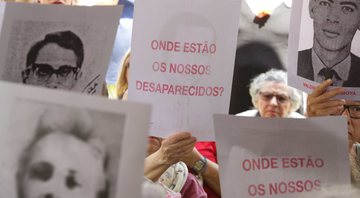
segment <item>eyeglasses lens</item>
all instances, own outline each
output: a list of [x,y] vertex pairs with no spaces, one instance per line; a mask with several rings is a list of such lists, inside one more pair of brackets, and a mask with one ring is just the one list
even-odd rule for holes
[[77,69],[76,67],[69,66],[65,65],[61,66],[57,69],[54,69],[51,65],[45,64],[33,64],[32,68],[35,76],[36,77],[38,81],[43,82],[47,81],[53,74],[56,74],[57,78],[62,81],[67,80],[70,78],[72,73],[76,73]]
[[351,117],[356,119],[360,119],[360,106],[356,105],[356,106],[354,105],[352,106],[350,106],[346,107],[350,110],[349,111]]
[[283,103],[289,100],[289,97],[285,95],[279,94],[279,95],[271,93],[266,93],[260,92],[260,94],[264,100],[268,101],[272,100],[273,97],[276,97],[277,102],[282,103]]

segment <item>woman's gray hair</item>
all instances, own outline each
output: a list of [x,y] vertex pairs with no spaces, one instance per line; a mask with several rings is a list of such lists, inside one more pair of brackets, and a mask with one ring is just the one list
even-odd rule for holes
[[[260,89],[264,86],[265,83],[270,82],[283,83],[287,85],[287,77],[287,73],[282,70],[272,69],[264,73],[260,74],[251,80],[249,91],[250,94],[252,99],[252,103],[254,107],[257,107],[257,103]],[[288,93],[291,101],[291,105],[290,112],[293,112],[300,108],[301,102],[301,92],[298,90],[289,86],[287,86],[288,88]]]

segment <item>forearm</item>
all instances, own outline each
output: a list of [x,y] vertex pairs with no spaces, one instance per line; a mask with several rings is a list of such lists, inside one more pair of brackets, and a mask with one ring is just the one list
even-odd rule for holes
[[205,170],[202,175],[203,175],[204,181],[217,195],[220,195],[221,193],[220,185],[219,172],[219,167],[217,163],[210,161],[212,160],[207,159],[207,166]]
[[[202,174],[205,184],[213,190],[216,194],[220,195],[221,193],[220,187],[219,170],[218,164],[208,159],[206,159],[207,161],[206,167],[203,173]],[[197,149],[194,149],[192,153],[189,156],[188,155],[184,161],[189,167],[193,167],[198,160],[200,160],[201,156],[202,156]]]
[[191,136],[191,133],[187,132],[179,132],[171,135],[162,140],[160,148],[154,153],[150,155],[145,159],[144,174],[146,177],[155,182],[172,164],[179,162],[181,157],[188,154],[192,152],[193,149],[196,142],[196,138]]
[[162,174],[166,171],[171,164],[163,163],[161,159],[159,157],[158,153],[155,152],[155,153],[145,158],[144,169],[144,176],[153,181],[153,182],[157,181]]

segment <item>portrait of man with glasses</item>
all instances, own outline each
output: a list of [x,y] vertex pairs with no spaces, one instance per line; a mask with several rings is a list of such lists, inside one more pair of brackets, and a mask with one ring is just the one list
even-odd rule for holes
[[55,89],[60,89],[71,90],[81,76],[81,69],[84,58],[84,48],[81,40],[74,32],[67,30],[65,31],[61,31],[49,33],[45,35],[44,39],[37,42],[32,46],[27,54],[26,61],[26,67],[21,74],[23,83]]
[[24,4],[12,4],[4,9],[12,9],[4,14],[5,21],[1,27],[0,42],[0,81],[4,81],[21,84],[24,86],[35,86],[44,88],[57,89],[86,94],[91,95],[100,95],[105,81],[104,80],[112,51],[119,18],[122,12],[118,8],[112,7],[98,7],[88,8],[81,6],[67,6]]

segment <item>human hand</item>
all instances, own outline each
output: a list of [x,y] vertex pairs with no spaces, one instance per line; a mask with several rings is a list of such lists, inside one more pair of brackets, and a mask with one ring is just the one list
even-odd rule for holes
[[336,115],[340,114],[343,109],[343,105],[345,104],[345,100],[341,99],[330,99],[344,92],[344,89],[340,87],[327,91],[327,88],[332,84],[332,80],[330,79],[323,82],[313,90],[313,92],[308,96],[307,101],[307,114],[305,114],[309,117],[322,116],[332,115]]
[[191,153],[194,148],[196,142],[196,138],[191,135],[191,133],[187,132],[178,132],[167,137],[161,141],[161,145],[158,151],[155,152],[156,156],[157,154],[159,159],[163,164],[172,164],[176,163],[182,159],[182,158],[190,153]]
[[185,155],[181,158],[181,162],[182,160],[187,166],[192,167],[193,167],[198,160],[202,157],[201,153],[194,147],[192,151],[186,155]]
[[148,137],[147,153],[147,157],[148,156],[152,154],[159,150],[160,146],[161,148],[161,143],[162,139],[158,137],[153,136],[149,136],[151,137]]

